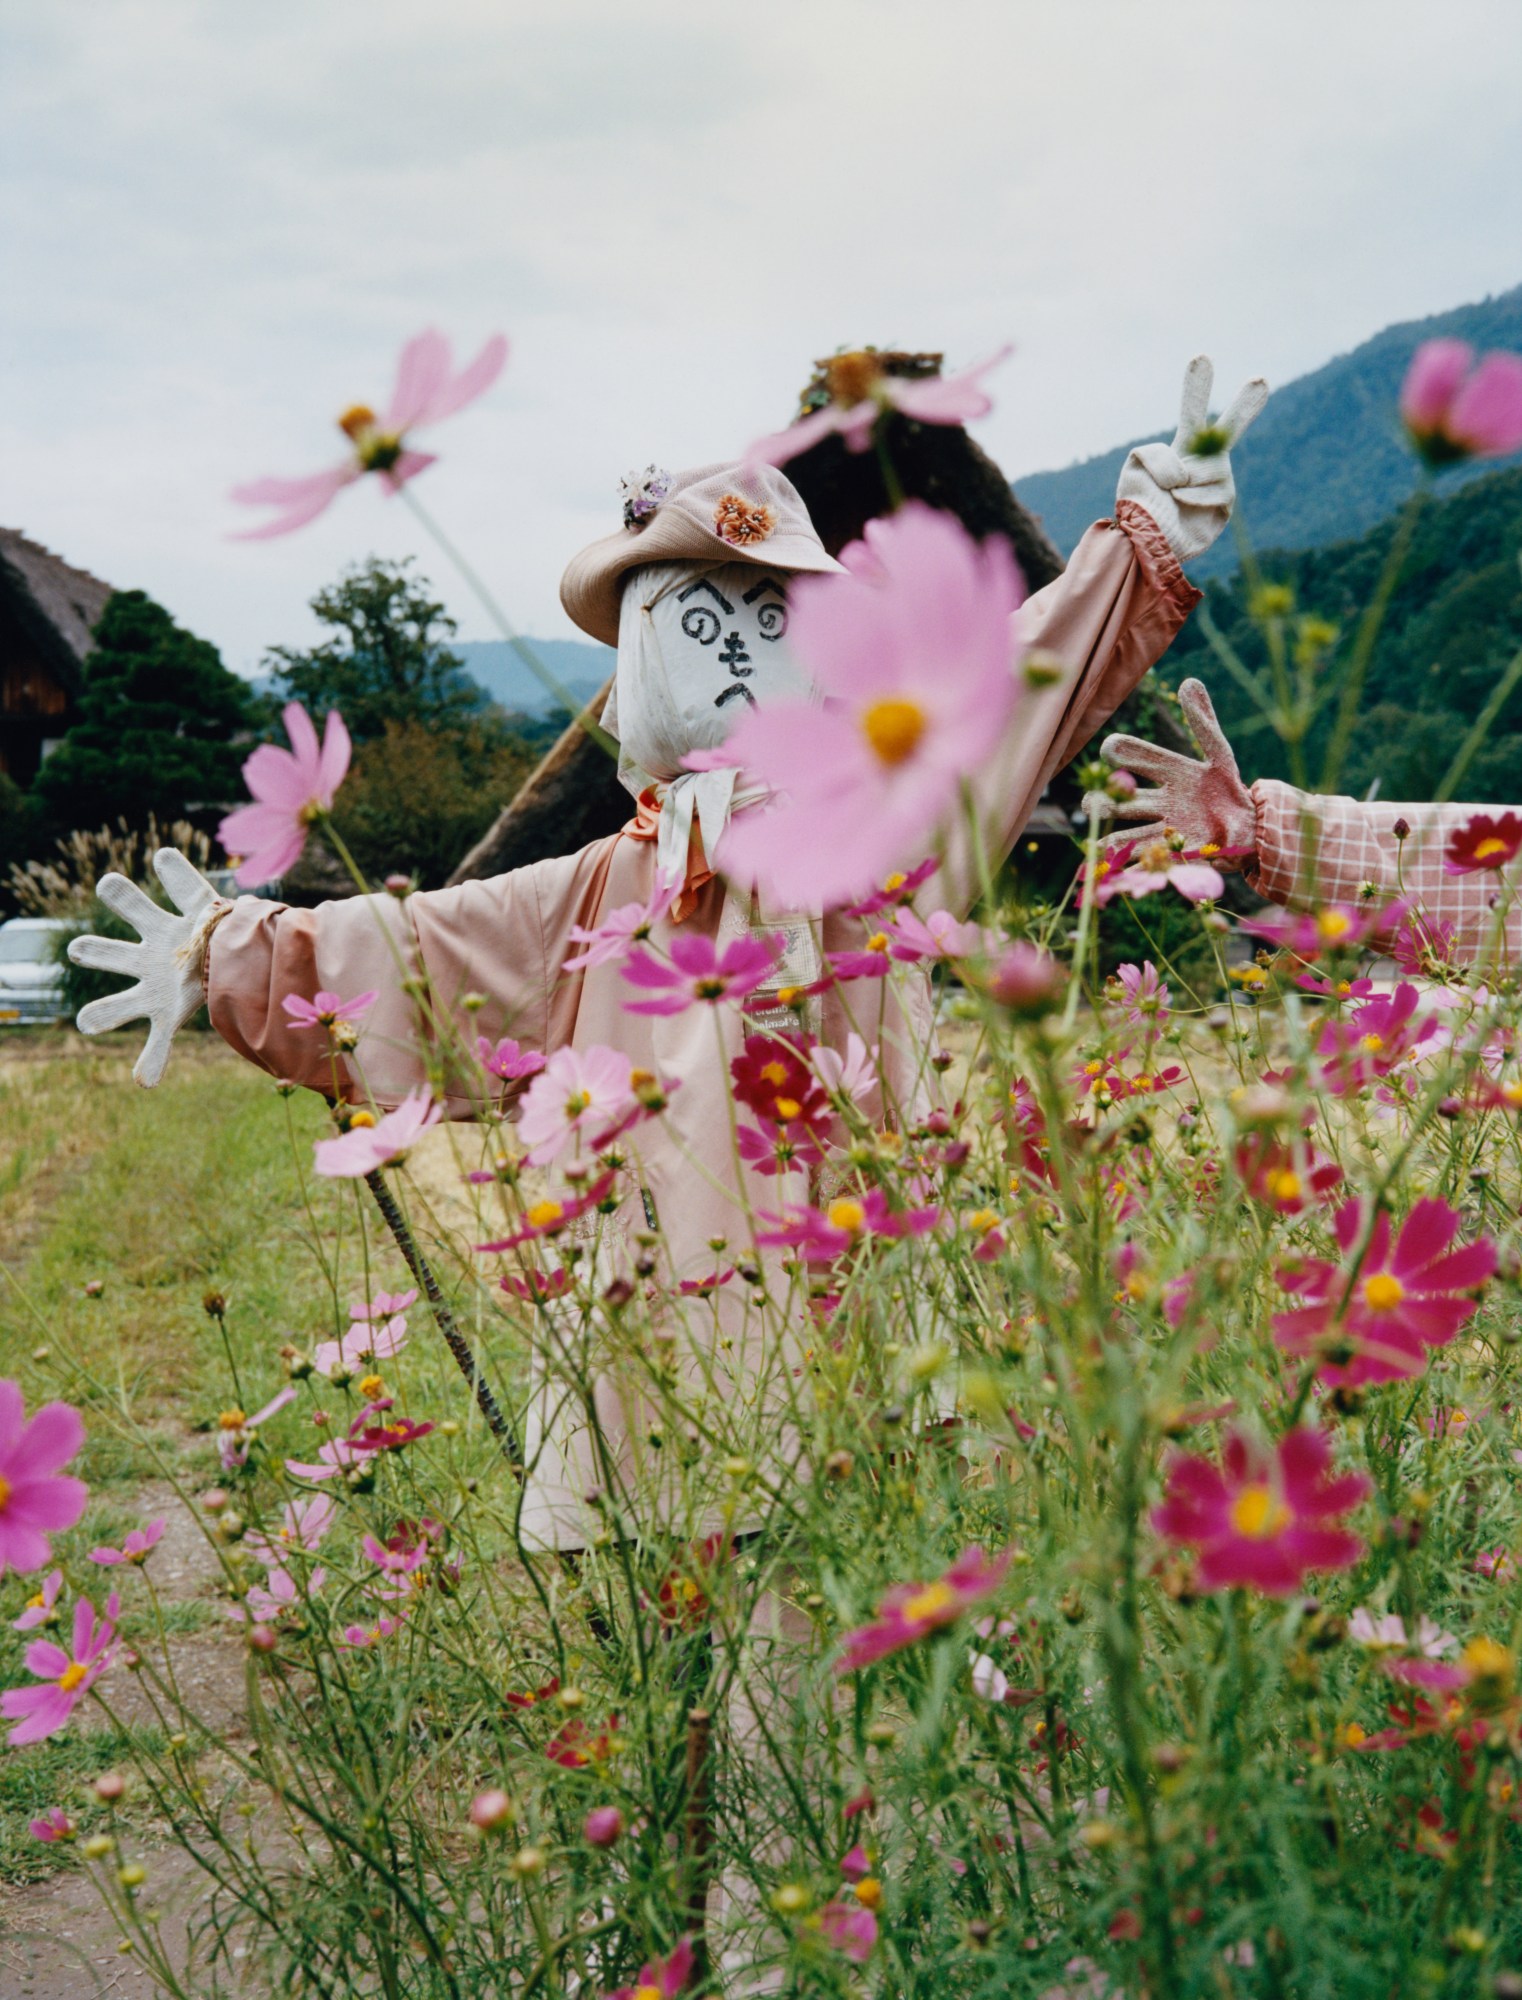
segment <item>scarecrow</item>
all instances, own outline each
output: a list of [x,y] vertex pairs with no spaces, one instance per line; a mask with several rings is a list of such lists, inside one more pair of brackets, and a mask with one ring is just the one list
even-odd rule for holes
[[[235,1050],[274,1076],[334,1096],[334,1057],[282,1004],[291,995],[377,993],[340,1065],[339,1095],[373,1117],[434,1080],[448,1117],[471,1118],[482,1104],[481,1079],[436,1071],[440,1016],[463,1047],[511,1038],[525,1054],[614,1047],[664,1088],[666,1111],[640,1131],[638,1172],[614,1212],[586,1218],[611,1269],[637,1264],[638,1236],[658,1231],[672,1286],[700,1283],[733,1230],[742,1192],[751,1213],[797,1209],[810,1199],[806,1168],[764,1179],[736,1162],[729,1147],[728,1070],[749,1036],[798,1023],[778,994],[817,984],[825,957],[861,942],[844,912],[775,911],[716,876],[709,860],[730,819],[765,805],[740,773],[685,768],[691,754],[721,746],[739,715],[799,689],[803,677],[786,644],[790,580],[838,571],[796,490],[780,469],[746,462],[626,479],[623,525],[573,558],[561,583],[562,603],[580,629],[617,649],[616,683],[602,720],[619,745],[619,776],[636,802],[627,825],[572,854],[432,893],[360,896],[304,910],[249,896],[225,902],[177,852],[160,853],[155,865],[180,914],[167,913],[119,875],[101,880],[101,898],[141,933],[141,943],[84,937],[70,946],[75,962],[134,976],[135,984],[80,1011],[87,1034],[146,1017],[150,1035],[133,1074],[145,1086],[159,1081],[173,1036],[205,1000],[213,1027]],[[1122,468],[1114,515],[1087,531],[1064,571],[1018,611],[1020,640],[1061,665],[1060,682],[1037,703],[1025,703],[981,775],[992,817],[983,834],[994,861],[1008,852],[1052,775],[1079,752],[1163,653],[1200,596],[1182,572],[1224,529],[1235,498],[1228,449],[1260,409],[1267,389],[1251,383],[1224,418],[1207,429],[1209,361],[1191,363],[1174,443],[1137,447]],[[662,1451],[646,1390],[612,1371],[586,1388],[584,1355],[536,1354],[519,1529],[524,1550],[577,1551],[606,1536],[610,1507],[628,1534],[658,1534],[675,1509],[673,1454]],[[563,969],[613,912],[646,909],[653,947],[724,954],[763,940],[775,962],[741,1006],[630,1013],[631,990],[616,959]],[[755,1415],[789,1371],[740,1285],[717,1293],[675,1363],[693,1406]],[[901,1107],[927,1106],[934,1018],[929,972],[915,968],[884,1000],[879,1059],[885,1095]],[[960,917],[976,898],[971,856],[950,852],[925,895]],[[695,1493],[691,1467],[679,1474],[686,1531],[708,1533],[725,1517],[722,1475]],[[837,989],[825,987],[810,1023],[823,1049],[846,1061],[852,1032]],[[419,1015],[419,983],[431,994],[432,1020]]]

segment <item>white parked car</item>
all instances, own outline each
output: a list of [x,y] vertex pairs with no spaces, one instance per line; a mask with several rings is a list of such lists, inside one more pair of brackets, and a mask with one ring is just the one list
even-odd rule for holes
[[71,928],[61,919],[21,917],[0,923],[0,1025],[33,1022],[52,1022],[64,1018],[61,968],[54,956],[56,935]]

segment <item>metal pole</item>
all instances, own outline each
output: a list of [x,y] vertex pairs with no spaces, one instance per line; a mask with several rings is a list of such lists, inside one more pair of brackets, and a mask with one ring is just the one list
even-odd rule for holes
[[472,1387],[477,1405],[508,1460],[513,1477],[521,1484],[524,1477],[521,1448],[509,1419],[503,1414],[470,1346],[458,1328],[437,1283],[387,1185],[380,1168],[365,1175],[366,1183],[412,1274],[427,1297],[432,1313],[460,1370]]

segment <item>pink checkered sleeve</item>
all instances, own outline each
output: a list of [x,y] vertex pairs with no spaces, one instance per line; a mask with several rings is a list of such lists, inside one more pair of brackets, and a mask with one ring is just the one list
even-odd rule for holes
[[[1355,903],[1366,884],[1373,884],[1383,902],[1401,896],[1419,910],[1430,926],[1453,925],[1455,954],[1462,959],[1476,957],[1494,936],[1497,877],[1489,870],[1453,877],[1443,870],[1443,853],[1453,831],[1484,808],[1473,805],[1359,801],[1346,797],[1311,794],[1277,781],[1259,780],[1250,787],[1255,813],[1256,866],[1247,872],[1247,882],[1269,901],[1294,911],[1334,902]],[[1522,909],[1514,906],[1507,919],[1507,944],[1512,953],[1522,944]],[[1393,827],[1401,819],[1411,828],[1404,841],[1397,841]]]

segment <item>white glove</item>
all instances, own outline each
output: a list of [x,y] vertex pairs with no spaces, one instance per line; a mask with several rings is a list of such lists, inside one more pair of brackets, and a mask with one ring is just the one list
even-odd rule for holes
[[86,934],[69,942],[68,957],[77,965],[131,976],[136,983],[116,993],[93,1000],[80,1009],[76,1024],[83,1034],[102,1034],[140,1017],[149,1020],[149,1035],[132,1073],[137,1084],[149,1089],[158,1083],[165,1069],[173,1036],[203,1003],[203,969],[209,936],[217,921],[232,907],[178,850],[165,848],[153,855],[153,866],[160,882],[181,915],[160,907],[145,892],[119,873],[107,873],[95,887],[100,900],[140,933],[141,943]]
[[1116,499],[1134,501],[1151,515],[1181,562],[1187,562],[1209,549],[1228,523],[1236,496],[1228,449],[1242,436],[1263,407],[1269,392],[1263,377],[1248,381],[1223,415],[1211,423],[1208,416],[1214,364],[1202,354],[1187,364],[1178,428],[1171,444],[1151,443],[1133,448],[1122,467]]

